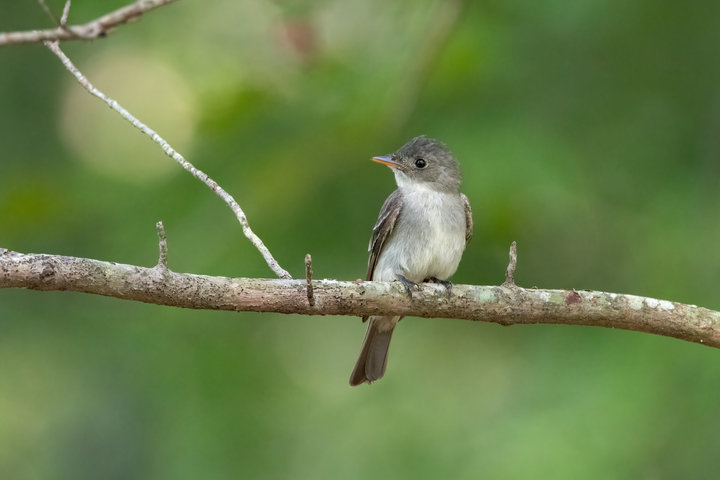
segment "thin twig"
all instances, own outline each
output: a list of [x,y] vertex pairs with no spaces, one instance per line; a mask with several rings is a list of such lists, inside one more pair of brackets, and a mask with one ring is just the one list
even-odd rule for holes
[[261,240],[251,229],[243,211],[235,199],[206,174],[195,167],[176,151],[171,146],[167,141],[121,106],[117,101],[107,96],[92,85],[88,80],[75,66],[60,48],[58,42],[43,42],[47,47],[59,58],[65,67],[89,93],[101,99],[126,120],[145,134],[161,147],[166,154],[182,166],[186,170],[216,193],[232,209],[241,225],[245,235],[260,252],[268,265],[279,278],[292,278],[290,274],[281,267]]
[[307,292],[307,296],[308,302],[311,307],[315,305],[315,301],[312,283],[312,259],[309,253],[305,257],[306,275],[307,289],[306,287]]
[[[0,45],[6,45],[18,43],[25,43],[47,41],[91,39],[103,37],[119,26],[139,17],[149,11],[174,2],[178,0],[139,0],[82,25],[68,26],[62,19],[58,22],[56,17],[45,4],[43,0],[39,0],[45,11],[59,24],[58,28],[39,30],[35,30],[0,33]],[[65,11],[70,9],[66,4],[63,15],[67,21]]]
[[48,6],[44,0],[38,0],[38,1],[43,9],[48,15],[54,23],[64,30],[72,34],[75,34],[84,38],[82,33],[75,33],[71,31],[71,27],[67,25],[68,18],[71,5],[71,0],[66,0],[61,16],[59,19],[52,11]]
[[168,251],[167,244],[167,239],[162,220],[156,223],[157,235],[158,233],[159,255],[157,267],[161,269],[167,270],[167,255]]
[[67,23],[71,4],[71,0],[67,0],[64,6],[60,21],[60,26],[64,28],[67,27]]
[[506,274],[505,281],[503,284],[505,286],[515,286],[514,275],[517,265],[517,244],[515,240],[511,244],[509,252],[509,262],[506,270]]

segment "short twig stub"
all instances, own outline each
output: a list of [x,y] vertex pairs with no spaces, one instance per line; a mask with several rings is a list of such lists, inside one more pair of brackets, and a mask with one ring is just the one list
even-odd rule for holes
[[310,306],[314,306],[315,302],[313,289],[312,282],[312,259],[310,254],[308,253],[305,257],[306,274],[307,288],[307,294],[308,302]]
[[162,221],[158,221],[156,225],[158,237],[159,247],[159,255],[158,262],[157,266],[162,269],[167,269],[167,239],[163,223]]
[[502,284],[505,286],[515,286],[514,275],[517,265],[517,245],[515,240],[511,244],[509,252],[509,262],[506,271],[505,282]]

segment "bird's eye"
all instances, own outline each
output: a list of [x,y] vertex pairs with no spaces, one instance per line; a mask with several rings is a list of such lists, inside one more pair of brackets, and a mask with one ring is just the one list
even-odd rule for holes
[[416,158],[415,165],[416,167],[421,169],[426,167],[427,163],[423,158],[418,158],[417,160]]

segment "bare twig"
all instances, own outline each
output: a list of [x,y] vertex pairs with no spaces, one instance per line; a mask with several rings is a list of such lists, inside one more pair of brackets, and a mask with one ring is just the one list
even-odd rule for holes
[[349,282],[329,280],[315,280],[314,285],[315,306],[309,306],[305,280],[231,278],[186,274],[88,259],[51,255],[23,254],[0,249],[0,288],[20,288],[82,292],[144,302],[185,308],[286,313],[313,315],[347,315],[351,316],[386,315],[451,318],[493,322],[505,325],[542,323],[609,327],[658,334],[720,348],[720,313],[700,307],[639,296],[592,291],[525,289],[517,287],[454,285],[451,298],[439,293],[436,288],[423,284],[410,300],[398,282]]
[[310,306],[315,306],[315,301],[312,282],[312,259],[310,254],[308,253],[305,257],[306,274],[307,290],[307,296],[308,302]]
[[67,24],[70,9],[71,5],[71,0],[66,0],[63,9],[60,19],[55,15],[44,0],[38,0],[38,1],[43,9],[55,24],[56,24],[61,28],[69,33],[82,36],[82,33],[72,33],[71,28]]
[[514,275],[517,265],[517,244],[515,240],[511,244],[509,252],[509,262],[506,271],[504,286],[515,286]]
[[126,120],[149,137],[160,146],[165,153],[212,190],[232,209],[241,225],[245,235],[260,252],[268,265],[279,278],[292,278],[290,274],[279,265],[262,241],[251,229],[243,211],[235,199],[206,174],[195,167],[180,154],[172,148],[170,144],[154,131],[134,116],[113,99],[107,96],[92,85],[88,80],[75,66],[60,48],[58,42],[43,42],[47,47],[59,58],[67,70],[74,75],[77,81],[91,94],[101,99]]
[[158,233],[159,255],[157,267],[163,269],[167,269],[167,251],[168,253],[167,244],[167,239],[162,220],[156,223],[157,235]]
[[60,21],[60,25],[61,27],[66,28],[69,15],[69,12],[71,4],[71,0],[66,0],[61,17]]
[[[42,0],[41,4],[48,14],[60,25],[55,29],[35,30],[0,33],[0,45],[6,45],[18,43],[23,43],[66,40],[93,39],[105,36],[115,28],[130,21],[138,18],[145,13],[159,7],[172,3],[177,0],[140,0],[102,16],[88,23],[82,25],[68,26],[66,13],[69,9],[68,5],[64,8],[63,15],[59,21]],[[65,17],[65,22],[61,19]]]

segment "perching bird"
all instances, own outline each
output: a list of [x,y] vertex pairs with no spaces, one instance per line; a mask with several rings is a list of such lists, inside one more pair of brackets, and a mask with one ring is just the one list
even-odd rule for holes
[[[456,270],[464,250],[473,233],[472,213],[467,197],[460,192],[461,178],[458,162],[444,144],[437,140],[422,136],[412,139],[391,155],[375,157],[371,160],[389,166],[394,174],[398,188],[387,198],[382,207],[370,241],[367,280],[380,281],[401,281],[410,296],[419,282],[430,281],[443,284],[449,290],[452,284],[447,280]],[[395,316],[371,316],[361,352],[350,378],[350,386],[368,383],[381,379],[386,369],[388,348],[394,328],[401,317]]]

